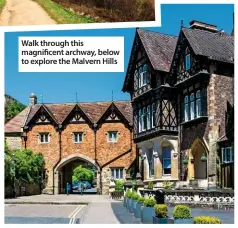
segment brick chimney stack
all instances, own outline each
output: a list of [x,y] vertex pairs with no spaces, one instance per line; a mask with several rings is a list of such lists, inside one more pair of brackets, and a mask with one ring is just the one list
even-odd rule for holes
[[37,96],[33,93],[31,94],[30,95],[30,105],[32,105],[32,106],[36,104],[37,104]]

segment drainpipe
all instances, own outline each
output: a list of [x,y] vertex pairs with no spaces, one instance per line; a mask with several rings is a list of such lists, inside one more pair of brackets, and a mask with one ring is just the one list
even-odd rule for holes
[[59,158],[56,164],[54,165],[53,170],[53,194],[55,194],[55,177],[54,179],[55,175],[55,169],[60,162],[61,161],[62,153],[62,142],[61,137],[62,129],[62,125],[60,125],[58,126],[59,138]]

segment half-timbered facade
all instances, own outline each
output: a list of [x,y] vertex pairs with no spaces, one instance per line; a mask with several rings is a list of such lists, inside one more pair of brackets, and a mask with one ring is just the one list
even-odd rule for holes
[[[227,175],[222,174],[218,167],[223,163],[221,167],[226,167],[233,164],[233,158],[229,149],[219,149],[226,152],[219,152],[218,144],[226,134],[226,115],[228,107],[233,105],[234,48],[234,38],[223,31],[218,31],[216,26],[196,21],[192,21],[189,28],[181,27],[178,38],[158,33],[137,29],[123,89],[131,94],[134,122],[134,141],[141,150],[144,167],[144,180],[158,183],[165,180],[178,181],[176,187],[182,187],[190,183],[194,186],[203,188],[220,186],[225,187],[221,182],[232,184],[230,180],[224,181]],[[142,82],[146,71],[149,79]],[[233,172],[233,168],[226,168],[226,173]],[[227,161],[222,162],[222,156],[226,157]]]
[[143,175],[145,182],[152,181],[160,183],[164,180],[178,181],[178,163],[177,140],[178,134],[177,111],[177,105],[176,88],[171,86],[171,81],[169,75],[170,67],[177,41],[176,37],[144,30],[137,29],[125,80],[123,90],[129,92],[131,96],[133,109],[134,137],[134,141],[140,149],[141,159],[145,161],[142,163]]
[[[6,142],[12,142],[12,131],[18,131],[17,140],[21,142],[18,147],[30,149],[34,152],[41,152],[45,158],[44,185],[43,193],[54,194],[61,194],[66,192],[66,183],[72,184],[72,172],[75,167],[81,165],[85,167],[89,167],[95,170],[97,186],[97,192],[103,194],[108,194],[110,185],[114,180],[121,179],[125,179],[127,169],[131,167],[136,157],[136,148],[133,142],[133,130],[131,101],[100,102],[65,104],[37,104],[36,96],[33,93],[30,97],[30,104],[23,113],[20,113],[19,116],[6,123],[5,128],[5,134]],[[10,148],[15,149],[11,147],[14,143],[11,143]]]

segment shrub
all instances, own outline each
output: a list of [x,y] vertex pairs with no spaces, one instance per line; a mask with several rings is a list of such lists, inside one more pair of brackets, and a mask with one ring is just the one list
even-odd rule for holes
[[168,216],[168,206],[164,204],[157,204],[154,206],[155,210],[156,217],[161,218],[167,218]]
[[126,195],[127,198],[131,198],[132,194],[133,193],[129,190],[127,190],[125,195]]
[[194,224],[221,224],[221,223],[220,219],[216,218],[217,217],[207,216],[197,216],[195,217],[194,218]]
[[152,181],[151,180],[148,184],[148,189],[153,189],[154,185]]
[[171,190],[172,188],[172,183],[169,181],[163,181],[163,189]]
[[81,165],[79,166],[75,168],[74,168],[73,172],[74,180],[83,181],[87,181],[92,182],[92,181],[94,178],[94,172],[92,170],[85,168],[84,169]]
[[145,199],[144,197],[139,197],[137,200],[138,203],[143,204],[143,203]]
[[137,200],[139,198],[139,194],[138,196],[137,192],[133,191],[132,194],[131,199],[133,200]]
[[117,180],[115,183],[115,191],[118,192],[123,192],[124,181],[122,180]]
[[173,213],[174,220],[175,219],[187,219],[191,218],[191,211],[189,207],[184,205],[179,205],[175,206]]
[[156,203],[156,200],[153,198],[145,198],[143,203],[145,207],[154,207]]

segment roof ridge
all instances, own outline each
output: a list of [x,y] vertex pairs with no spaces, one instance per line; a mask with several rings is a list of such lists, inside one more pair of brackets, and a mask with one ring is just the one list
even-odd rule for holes
[[178,38],[178,36],[169,34],[167,33],[159,32],[146,29],[137,28],[137,30],[140,30],[153,33],[164,35],[176,38]]
[[[110,100],[106,101],[94,101],[90,102],[90,101],[77,102],[73,103],[74,102],[70,103],[72,102],[58,103],[44,103],[44,105],[65,105],[63,104],[68,105],[66,104],[70,105],[83,104],[89,104],[102,103],[117,102],[132,102],[129,100],[115,100],[111,101],[113,100]],[[42,104],[37,104],[40,105]]]

